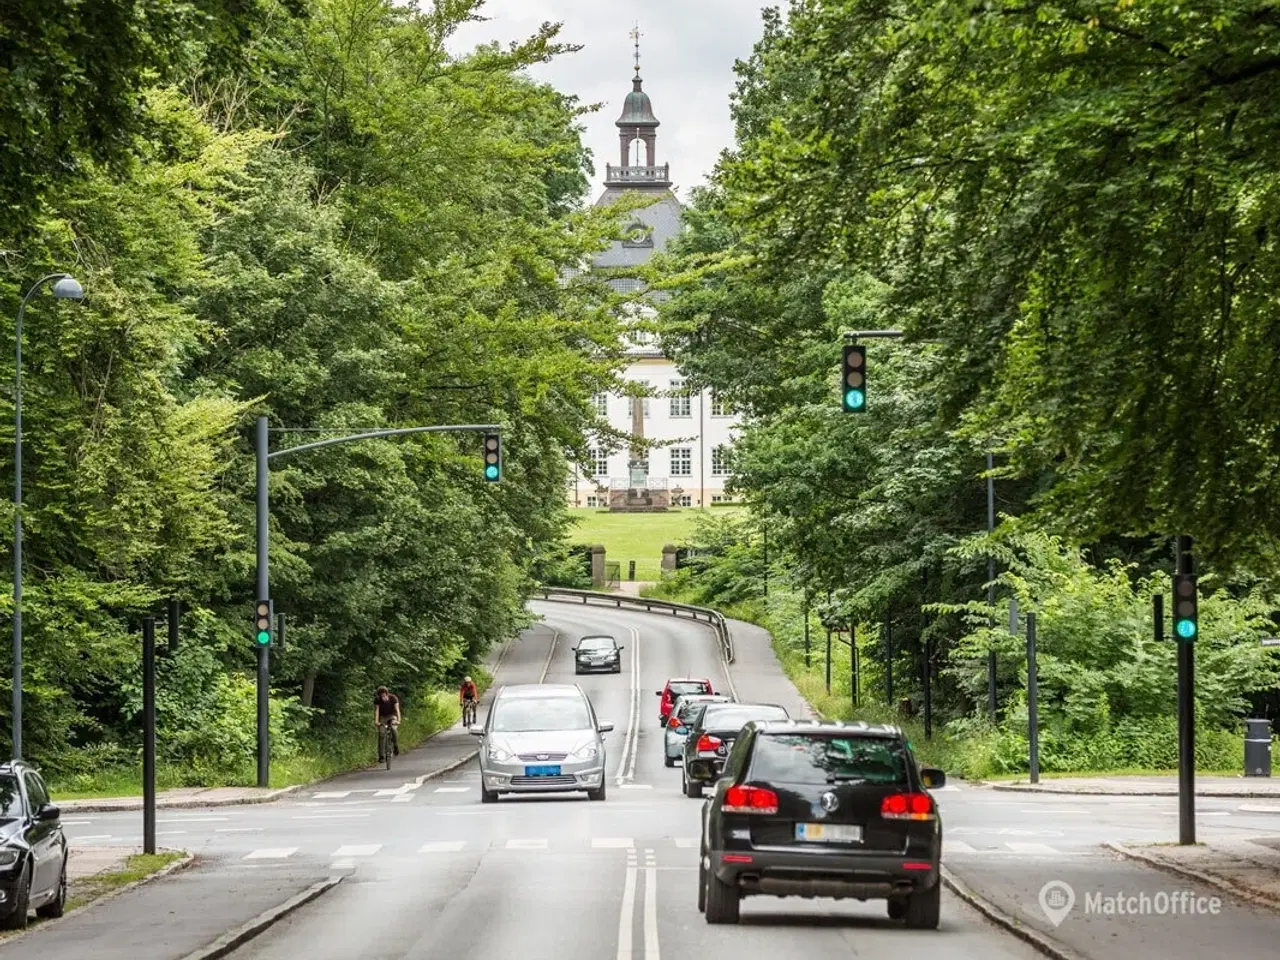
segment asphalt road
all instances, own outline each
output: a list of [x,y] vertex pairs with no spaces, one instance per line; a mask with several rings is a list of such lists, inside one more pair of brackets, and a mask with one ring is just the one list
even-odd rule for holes
[[[177,960],[239,922],[325,877],[341,874],[345,881],[234,953],[235,960],[326,960],[356,956],[396,960],[477,955],[582,960],[676,957],[730,958],[770,951],[809,958],[895,957],[904,951],[927,951],[945,960],[1040,956],[944,892],[941,930],[914,933],[886,920],[884,905],[750,898],[738,927],[709,927],[695,908],[700,803],[680,795],[680,770],[664,768],[655,693],[670,675],[706,677],[748,699],[778,702],[799,714],[804,703],[779,670],[764,638],[744,628],[730,677],[706,627],[665,617],[559,604],[537,604],[547,620],[507,646],[498,682],[579,682],[615,730],[606,736],[610,794],[603,804],[576,797],[509,799],[481,807],[474,760],[439,779],[423,779],[423,772],[473,751],[476,741],[461,730],[445,732],[392,767],[353,774],[287,801],[267,805],[160,813],[159,841],[197,853],[199,869],[127,895],[82,918],[73,916],[39,936],[0,948],[0,955],[60,960]],[[958,785],[937,794],[945,821],[944,861],[962,880],[1029,925],[1051,934],[1091,960],[1202,958],[1211,949],[1242,960],[1274,956],[1280,928],[1276,915],[1229,903],[1218,917],[1103,917],[1082,915],[1087,892],[1152,892],[1187,887],[1170,876],[1117,860],[1097,847],[1104,840],[1170,840],[1177,836],[1174,799],[1021,796]],[[1244,801],[1203,801],[1201,829],[1259,838],[1280,834],[1280,817],[1240,809]],[[576,636],[611,631],[626,647],[622,674],[574,677],[571,649]],[[67,830],[75,843],[136,845],[140,840],[140,813],[69,816]],[[1069,882],[1078,894],[1076,910],[1056,928],[1039,908],[1038,891],[1051,879]]]

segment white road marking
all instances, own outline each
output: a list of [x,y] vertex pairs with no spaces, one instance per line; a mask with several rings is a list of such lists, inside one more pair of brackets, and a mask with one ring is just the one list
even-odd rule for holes
[[1280,805],[1245,804],[1237,808],[1241,811],[1255,813],[1265,813],[1280,814]]
[[62,826],[72,826],[87,825],[93,822],[92,820],[61,820]]
[[634,853],[631,853],[627,867],[618,928],[618,947],[616,956],[617,960],[633,960],[632,937],[632,929],[634,920],[637,868],[634,864]]
[[332,870],[354,870],[355,866],[354,862],[332,862],[329,868]]
[[255,832],[262,832],[266,829],[262,827],[242,827],[238,828],[217,828],[214,832],[221,833]]
[[547,839],[543,838],[541,839],[508,839],[506,846],[507,849],[547,849],[548,845]]
[[438,793],[465,793],[470,791],[471,787],[439,787],[433,792]]
[[1008,842],[1006,845],[1009,849],[1017,853],[1055,855],[1058,851],[1054,848],[1046,844],[1036,843]]
[[660,960],[657,917],[657,873],[653,850],[646,849],[645,886],[643,920],[645,960]]
[[411,802],[413,798],[411,795],[406,794],[397,796],[391,798],[391,802],[397,802],[404,803]]
[[689,849],[698,846],[699,842],[699,838],[695,837],[677,837],[675,840],[675,844],[678,848]]
[[598,849],[626,849],[634,847],[634,842],[632,838],[620,838],[598,837],[592,839],[592,847]]
[[383,846],[380,844],[371,844],[367,845],[350,845],[342,846],[337,849],[330,855],[332,858],[367,857],[375,855]]
[[617,785],[622,789],[652,789],[652,784],[621,783]]
[[553,630],[553,635],[544,666],[538,682],[543,684],[551,665],[556,645],[560,634],[558,630]]
[[69,838],[72,843],[88,841],[109,840],[113,838],[113,835],[94,835],[90,836],[77,836]]
[[632,643],[630,701],[627,732],[624,739],[623,750],[616,774],[616,784],[620,787],[633,778],[638,752],[637,745],[639,728],[640,672],[639,641],[639,629],[632,627],[629,631]]
[[[1231,816],[1231,811],[1209,811],[1199,810],[1195,812],[1197,817],[1214,816]],[[1175,817],[1180,815],[1180,811],[1159,811],[1160,815]]]
[[286,859],[294,854],[298,848],[290,847],[288,848],[266,848],[255,850],[245,856],[243,860],[274,859]]
[[362,813],[352,812],[350,813],[311,814],[303,815],[296,815],[291,819],[300,820],[316,820],[327,819],[350,818],[360,818],[372,816],[370,813]]
[[176,817],[172,818],[157,819],[159,824],[176,823],[224,822],[230,821],[231,817]]
[[951,784],[945,786],[936,788],[929,788],[929,793],[944,792],[961,792],[961,788]]
[[335,791],[333,792],[318,792],[313,795],[315,799],[340,799],[350,796],[352,791]]
[[944,852],[949,853],[970,854],[977,853],[976,849],[970,845],[962,841],[951,841],[944,839],[943,844]]
[[429,853],[458,852],[463,850],[465,846],[465,841],[432,841],[423,844],[417,852],[424,854]]
[[185,831],[158,831],[156,836],[172,836],[185,835],[189,832]]

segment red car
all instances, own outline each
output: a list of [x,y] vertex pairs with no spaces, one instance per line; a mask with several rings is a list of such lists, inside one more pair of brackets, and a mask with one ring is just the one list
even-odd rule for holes
[[715,693],[709,679],[673,678],[668,680],[664,689],[655,693],[661,697],[660,708],[659,726],[665,728],[675,700],[680,696],[697,695],[711,695]]

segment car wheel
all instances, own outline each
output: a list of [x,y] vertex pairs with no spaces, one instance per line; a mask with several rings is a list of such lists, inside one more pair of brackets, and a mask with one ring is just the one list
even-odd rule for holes
[[621,668],[620,664],[616,666],[615,666],[613,670],[614,673],[619,673],[621,672]]
[[496,791],[491,791],[481,786],[481,803],[493,803],[497,802],[498,794]]
[[39,917],[47,919],[54,919],[62,917],[65,912],[67,897],[67,862],[65,858],[62,868],[56,896],[52,901],[38,908],[36,912]]
[[690,781],[686,775],[684,778],[684,792],[686,797],[693,798],[703,798],[703,785],[695,781]]
[[706,853],[704,852],[700,854],[699,862],[697,906],[700,913],[706,913],[707,886],[708,874],[705,864]]
[[889,919],[895,921],[902,920],[906,911],[906,900],[896,898],[888,900],[887,909]]
[[0,922],[0,929],[13,930],[19,930],[27,928],[30,893],[30,867],[26,867],[14,891],[12,912],[5,916]]
[[940,902],[941,882],[936,882],[931,888],[914,893],[908,897],[905,907],[905,915],[906,927],[914,929],[937,929],[940,921]]
[[737,887],[723,882],[713,872],[707,871],[705,914],[706,919],[709,924],[734,924],[739,923],[741,894]]
[[664,755],[664,765],[669,768],[674,767],[675,763],[674,759],[669,755]]
[[605,801],[607,794],[607,781],[602,781],[601,785],[597,790],[588,790],[588,799],[591,801]]

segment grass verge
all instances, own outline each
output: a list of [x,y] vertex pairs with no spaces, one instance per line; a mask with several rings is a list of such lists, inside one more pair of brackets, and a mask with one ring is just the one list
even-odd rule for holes
[[[606,547],[606,561],[619,561],[621,578],[627,580],[629,561],[636,560],[636,580],[641,581],[657,581],[661,574],[662,549],[667,544],[681,545],[693,534],[697,518],[707,512],[697,508],[686,508],[663,513],[641,514],[615,513],[604,510],[581,508],[569,511],[576,524],[569,538],[574,543],[590,545],[601,544]],[[716,508],[717,514],[741,508]]]
[[165,851],[154,854],[137,854],[127,857],[124,864],[120,869],[101,872],[69,883],[68,898],[68,911],[76,909],[129,885],[148,878],[171,864],[184,858],[186,854],[180,851]]
[[[376,732],[371,721],[366,729],[350,730],[324,741],[308,743],[293,757],[272,757],[270,787],[275,789],[308,784],[371,765],[376,761]],[[462,716],[455,691],[435,690],[406,700],[398,734],[401,752],[413,749],[433,735],[458,723]],[[51,779],[50,788],[56,801],[142,796],[141,768],[132,766],[109,768],[63,780]],[[256,764],[249,760],[240,769],[223,772],[200,771],[167,764],[158,764],[156,774],[157,791],[197,787],[256,787]],[[474,667],[472,675],[482,693],[492,682],[492,678],[484,668]]]

